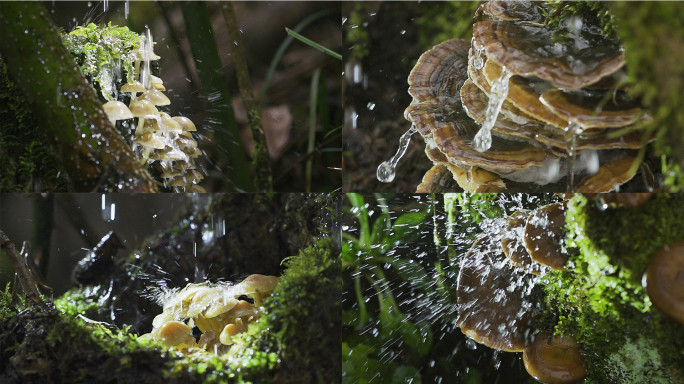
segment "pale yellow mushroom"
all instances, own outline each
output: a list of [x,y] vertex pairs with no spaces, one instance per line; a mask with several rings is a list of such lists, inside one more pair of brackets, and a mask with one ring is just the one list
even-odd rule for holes
[[176,116],[172,118],[177,121],[181,126],[183,129],[183,131],[191,132],[193,131],[197,131],[197,130],[194,124],[191,120],[186,117],[180,116]]
[[139,97],[139,100],[146,100],[157,106],[165,106],[170,104],[170,99],[160,91],[155,89],[148,90]]
[[164,149],[153,153],[149,156],[149,159],[156,160],[182,160],[187,159],[188,155],[183,152],[179,150],[172,149],[170,147]]
[[183,131],[178,134],[181,138],[182,137],[190,139],[193,139],[192,133],[188,131]]
[[142,50],[139,48],[135,48],[132,52],[138,56],[141,61],[145,60],[144,54],[146,53],[147,55],[147,59],[151,61],[158,60],[160,59],[160,56],[156,55],[152,50]]
[[202,187],[198,185],[194,184],[186,188],[185,192],[194,193],[206,193],[206,190]]
[[182,132],[182,128],[180,124],[175,120],[170,117],[167,113],[161,112],[161,127],[163,130],[170,131],[175,131]]
[[150,79],[150,83],[152,88],[159,90],[166,90],[166,88],[164,87],[162,79],[153,75],[149,75]]
[[133,84],[129,83],[123,85],[121,89],[122,92],[131,93],[132,95],[131,94],[132,100],[136,95],[134,94],[144,92],[146,91],[146,89],[140,82],[136,80]]
[[134,137],[133,141],[137,144],[147,148],[156,149],[162,149],[166,146],[162,139],[151,131],[148,131]]
[[134,117],[132,113],[124,103],[117,101],[109,101],[103,105],[103,109],[111,123],[114,124],[116,120],[121,120],[130,119]]
[[256,306],[260,305],[263,298],[267,297],[275,288],[277,286],[279,278],[275,276],[268,276],[255,274],[248,277],[240,283],[236,285],[236,289],[240,292],[254,299]]
[[195,140],[184,138],[179,137],[179,138],[175,140],[175,142],[181,149],[186,148],[195,148],[197,147],[197,143]]
[[186,173],[186,177],[193,179],[197,179],[201,180],[204,179],[204,176],[198,171],[194,169],[188,169]]
[[196,158],[202,155],[202,151],[197,148],[192,147],[188,147],[185,152],[190,158]]
[[246,329],[236,324],[227,324],[222,331],[219,337],[220,342],[225,345],[231,345],[235,342],[232,340],[233,336],[246,331]]
[[161,175],[162,178],[173,178],[184,174],[185,173],[181,170],[171,167],[164,170]]
[[192,335],[192,328],[182,322],[176,321],[170,321],[160,326],[154,333],[154,338],[165,346],[168,347],[186,346],[191,347],[195,341]]

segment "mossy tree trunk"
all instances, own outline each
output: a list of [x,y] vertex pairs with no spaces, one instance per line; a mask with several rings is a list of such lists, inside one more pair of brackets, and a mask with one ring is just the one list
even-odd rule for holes
[[75,190],[82,192],[102,191],[131,192],[156,192],[157,188],[147,172],[141,167],[131,149],[109,121],[102,108],[94,91],[79,70],[69,53],[62,44],[58,30],[51,20],[48,11],[38,2],[3,2],[0,6],[0,52],[7,66],[9,75],[24,95],[39,126],[43,130],[69,175]]

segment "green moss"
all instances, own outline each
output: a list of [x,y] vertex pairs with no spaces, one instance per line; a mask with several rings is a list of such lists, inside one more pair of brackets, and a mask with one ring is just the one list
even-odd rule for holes
[[480,3],[476,1],[468,1],[458,2],[450,1],[448,2],[430,2],[421,4],[421,9],[420,16],[415,19],[415,23],[419,31],[419,41],[421,46],[428,49],[444,41],[455,38],[458,38],[470,40],[472,36],[472,26],[474,22],[473,16]]
[[[340,343],[341,321],[341,282],[339,252],[331,238],[326,238],[300,252],[299,256],[286,261],[288,268],[283,275],[276,289],[264,305],[269,309],[268,314],[260,319],[231,349],[230,355],[233,366],[238,373],[240,366],[246,377],[252,378],[252,373],[271,369],[277,362],[280,368],[275,372],[274,382],[285,383],[315,382],[322,383],[337,382],[341,374],[341,356]],[[279,350],[278,356],[271,353]]]
[[129,84],[133,82],[134,64],[138,56],[132,51],[139,46],[139,36],[125,27],[112,26],[111,22],[106,26],[99,26],[92,23],[85,27],[79,26],[70,33],[61,35],[65,46],[76,59],[83,74],[98,83],[103,97],[109,101],[114,100],[113,94],[115,89],[116,73],[122,69],[126,72]]
[[350,56],[360,60],[369,55],[370,37],[366,28],[362,27],[365,23],[365,18],[369,12],[369,6],[360,1],[355,4],[354,10],[349,15],[349,22],[350,27],[347,31],[346,39],[348,44],[351,45]]
[[0,57],[0,162],[1,166],[0,177],[0,192],[33,192],[37,190],[55,192],[69,192],[68,177],[56,156],[50,147],[45,145],[47,139],[39,128],[25,99],[13,81],[9,78],[6,65]]
[[566,1],[554,0],[544,2],[543,6],[539,7],[543,15],[548,18],[548,26],[551,28],[558,28],[563,26],[563,22],[569,17],[580,15],[590,24],[600,26],[602,33],[605,37],[612,38],[616,36],[616,21],[614,15],[608,10],[608,6],[603,2],[591,1]]
[[10,283],[8,283],[3,293],[0,289],[0,323],[5,321],[16,314],[16,310],[12,304],[12,299],[10,291]]
[[668,367],[684,366],[684,326],[668,318],[652,305],[642,284],[642,279],[652,255],[658,250],[671,243],[684,238],[684,195],[654,194],[646,204],[636,209],[619,208],[601,209],[596,203],[578,195],[569,202],[566,218],[568,232],[567,245],[579,251],[572,257],[567,271],[554,271],[546,275],[543,280],[547,296],[545,300],[546,320],[554,319],[556,333],[573,333],[587,349],[587,366],[592,382],[614,382],[623,365],[631,370],[626,375],[637,380],[656,376],[669,377]]
[[632,94],[641,97],[645,106],[649,107],[653,120],[642,129],[646,132],[655,132],[657,137],[655,145],[656,155],[672,157],[663,161],[663,172],[672,191],[680,191],[684,186],[684,177],[681,170],[684,166],[684,135],[681,130],[684,125],[684,95],[681,91],[684,87],[684,3],[678,2],[608,2],[608,7],[616,18],[618,37],[624,41],[627,75]]

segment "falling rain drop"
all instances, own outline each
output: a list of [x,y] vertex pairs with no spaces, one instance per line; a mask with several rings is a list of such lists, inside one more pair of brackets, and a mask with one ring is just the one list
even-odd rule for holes
[[126,0],[125,5],[125,17],[126,21],[128,19],[129,11],[129,0]]
[[410,142],[411,137],[417,130],[415,126],[412,126],[407,132],[402,135],[400,139],[399,148],[396,154],[388,161],[383,162],[377,169],[377,179],[382,182],[387,183],[391,182],[394,180],[396,173],[395,174],[397,164],[406,151]]
[[104,12],[107,12],[108,10],[109,5],[109,1],[108,0],[104,0],[103,9],[104,7]]
[[477,348],[477,343],[473,340],[467,337],[465,343],[467,348],[471,350],[476,350]]

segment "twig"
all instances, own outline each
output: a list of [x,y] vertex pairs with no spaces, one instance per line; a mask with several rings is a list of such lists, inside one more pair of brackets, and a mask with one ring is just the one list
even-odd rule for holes
[[42,304],[42,301],[34,280],[23,258],[17,250],[13,242],[0,230],[0,248],[9,258],[15,270],[23,289],[26,294],[28,304],[31,306]]
[[[307,152],[313,152],[315,142],[316,120],[316,111],[318,96],[319,79],[321,70],[320,68],[315,70],[311,82],[309,109],[309,134]],[[313,162],[313,157],[308,157],[306,165],[306,192],[311,193],[311,185]]]
[[254,99],[254,95],[250,79],[238,23],[233,7],[232,2],[223,2],[222,7],[223,15],[227,25],[229,37],[235,42],[232,46],[232,50],[236,73],[242,101],[247,115],[248,123],[253,134],[254,146],[254,157],[253,162],[255,173],[254,184],[256,192],[271,192],[273,189],[269,153],[265,135],[260,119],[260,113]]

